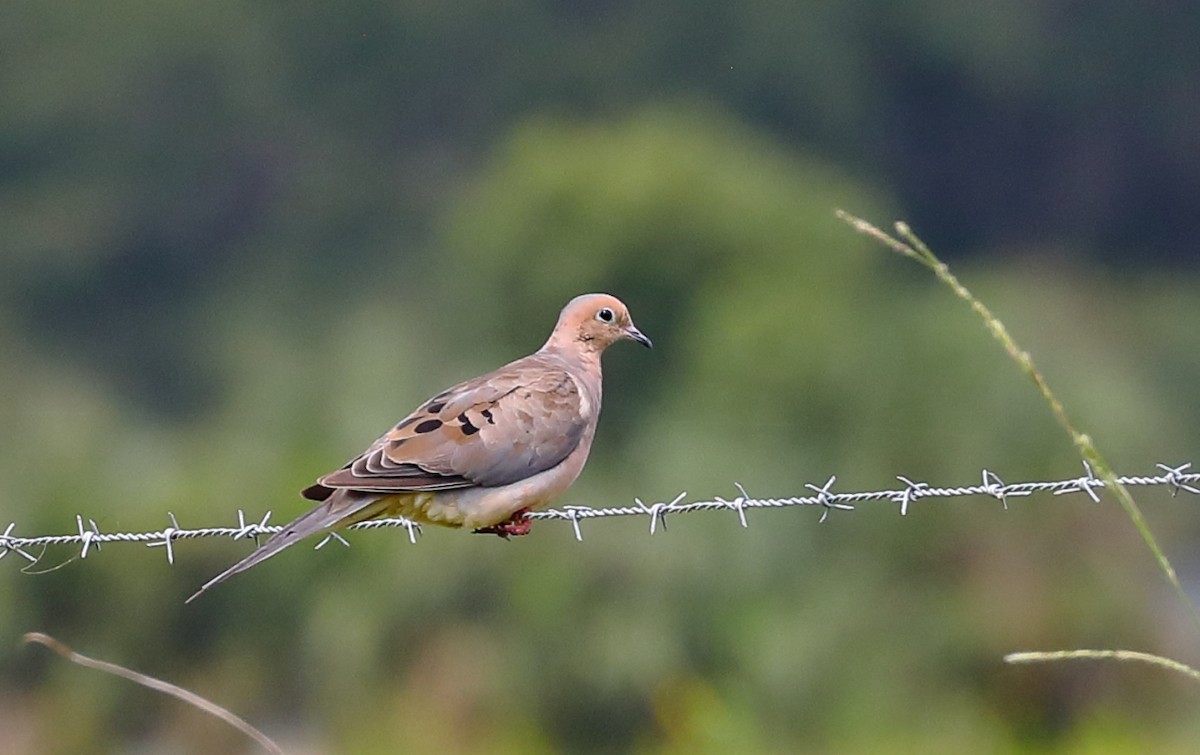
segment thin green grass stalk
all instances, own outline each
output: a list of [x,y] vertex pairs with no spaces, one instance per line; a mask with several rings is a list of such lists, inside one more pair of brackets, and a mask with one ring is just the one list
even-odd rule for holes
[[[904,222],[896,222],[896,231],[903,241],[883,232],[868,222],[839,209],[835,214],[856,230],[875,239],[889,248],[926,266],[980,317],[991,334],[1034,383],[1059,423],[1068,434],[1080,454],[1113,493],[1135,526],[1180,600],[1188,609],[1194,622],[1200,627],[1200,613],[1180,583],[1175,571],[1150,530],[1138,506],[1124,485],[1119,482],[1111,467],[1097,449],[1088,435],[1077,430],[1065,410],[1036,367],[1029,353],[1020,348],[999,319],[962,284]],[[1098,652],[1128,652],[1124,651],[1093,651]]]
[[1179,662],[1164,657],[1137,651],[1123,650],[1108,650],[1079,649],[1075,650],[1039,652],[1016,652],[1004,656],[1004,662],[1011,664],[1022,664],[1068,660],[1111,660],[1139,662],[1177,672],[1200,682],[1200,671]]

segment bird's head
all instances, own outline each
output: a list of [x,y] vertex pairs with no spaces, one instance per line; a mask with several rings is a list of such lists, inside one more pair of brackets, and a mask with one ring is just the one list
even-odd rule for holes
[[600,353],[610,345],[620,340],[632,340],[651,348],[652,342],[633,323],[627,307],[617,298],[607,294],[597,293],[581,295],[571,300],[561,311],[557,324],[546,346],[580,349],[586,352]]

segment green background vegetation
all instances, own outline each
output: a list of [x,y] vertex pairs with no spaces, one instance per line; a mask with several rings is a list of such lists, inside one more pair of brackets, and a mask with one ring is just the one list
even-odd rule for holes
[[[1194,221],[1200,185],[1198,12],[1185,4],[1022,2],[995,8],[948,2],[661,2],[267,3],[13,1],[0,12],[0,519],[25,535],[70,532],[81,513],[107,531],[160,529],[173,511],[184,526],[233,525],[237,509],[285,520],[304,508],[295,491],[354,454],[427,395],[538,347],[567,298],[600,289],[622,296],[656,350],[619,347],[606,356],[606,409],[588,470],[560,503],[600,506],[692,496],[792,496],[836,473],[839,491],[892,487],[896,474],[941,485],[974,483],[985,466],[1011,481],[1074,476],[1079,460],[1032,388],[963,306],[914,265],[893,257],[833,219],[837,206],[876,221],[905,216],[1009,326],[1119,472],[1135,474],[1194,456],[1200,395]],[[644,520],[588,522],[577,544],[568,525],[547,522],[516,542],[431,529],[412,547],[398,530],[354,534],[352,548],[293,549],[185,607],[183,598],[248,548],[242,541],[178,542],[173,568],[158,549],[114,545],[44,575],[21,574],[18,557],[0,561],[0,750],[16,753],[253,751],[237,733],[179,703],[17,645],[23,631],[46,631],[83,652],[171,680],[234,710],[294,752],[1191,752],[1200,734],[1195,687],[1155,669],[1095,664],[1005,668],[999,658],[1012,650],[1123,646],[1195,661],[1200,637],[1113,501],[1043,496],[1013,501],[924,501],[900,519],[893,504],[867,504],[818,526],[816,511],[753,511],[744,531],[731,513],[678,517],[651,539]],[[1155,488],[1137,496],[1188,588],[1197,587],[1195,502]],[[67,561],[73,551],[51,548],[41,567]]]

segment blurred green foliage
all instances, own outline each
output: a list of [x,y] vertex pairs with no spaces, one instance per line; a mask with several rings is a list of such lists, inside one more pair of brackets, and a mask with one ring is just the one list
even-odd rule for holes
[[[621,295],[657,348],[608,353],[605,415],[589,469],[562,502],[595,505],[734,494],[735,480],[757,495],[794,495],[836,473],[839,491],[892,485],[896,474],[940,484],[973,483],[984,465],[1010,480],[1066,477],[1080,468],[1068,442],[1024,379],[962,306],[913,265],[890,257],[833,219],[836,206],[879,221],[904,213],[1031,352],[1078,422],[1125,474],[1188,458],[1199,438],[1187,410],[1200,402],[1195,271],[1149,264],[1191,247],[1189,224],[1172,221],[1196,175],[1146,169],[1197,147],[1181,135],[1198,69],[1183,7],[1173,21],[1121,4],[1020,3],[978,14],[950,4],[532,3],[277,5],[16,2],[0,10],[0,517],[25,535],[69,531],[78,512],[108,531],[165,527],[169,510],[185,525],[233,524],[237,508],[285,519],[303,508],[296,491],[356,452],[427,394],[538,347],[567,298],[592,289]],[[174,702],[16,646],[23,631],[46,631],[83,651],[184,685],[247,717],[292,752],[1190,751],[1198,732],[1192,690],[1157,671],[1098,665],[1003,668],[1008,651],[1101,645],[1194,657],[1198,639],[1131,527],[1112,503],[1045,497],[1011,502],[922,502],[902,520],[890,504],[865,505],[817,526],[815,512],[751,512],[748,530],[721,513],[677,518],[651,539],[643,521],[588,522],[580,544],[563,524],[542,524],[516,543],[428,529],[415,547],[394,531],[355,534],[352,549],[293,549],[186,607],[183,597],[246,549],[244,542],[180,542],[171,568],[160,550],[113,546],[36,577],[0,561],[0,727],[6,752],[251,751],[239,735]],[[1151,489],[1140,500],[1187,585],[1195,585],[1195,521],[1185,500]],[[1081,250],[1092,251],[1129,264],[1098,267]],[[38,570],[72,558],[52,548]],[[1132,102],[1146,118],[1121,121]]]

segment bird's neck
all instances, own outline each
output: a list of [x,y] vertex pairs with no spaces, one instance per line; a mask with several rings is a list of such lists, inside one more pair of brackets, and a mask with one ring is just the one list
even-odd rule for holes
[[541,352],[553,352],[565,358],[578,358],[592,360],[598,363],[604,347],[598,340],[581,336],[569,337],[565,336],[560,332],[554,332],[542,347]]
[[538,352],[573,367],[579,367],[600,372],[601,357],[601,350],[597,348],[589,348],[585,343],[581,349],[580,344],[573,343],[566,345],[560,344],[551,338]]

